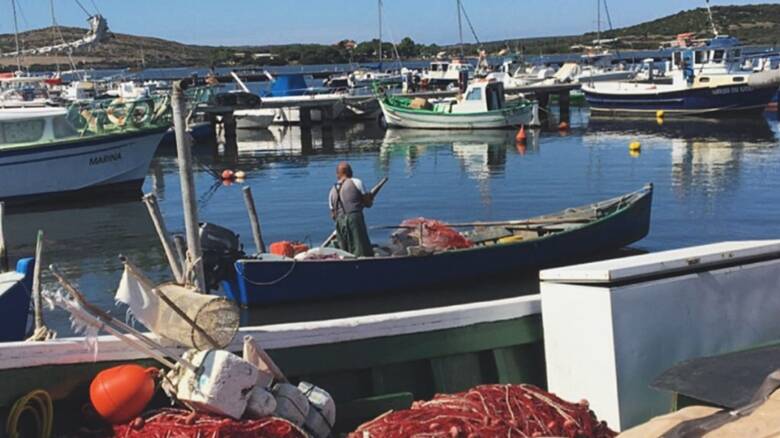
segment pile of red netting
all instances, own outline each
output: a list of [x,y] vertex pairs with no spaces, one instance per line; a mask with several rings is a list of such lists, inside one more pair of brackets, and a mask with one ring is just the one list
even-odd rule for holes
[[152,413],[143,421],[137,420],[125,425],[114,426],[114,435],[118,438],[251,438],[307,438],[306,433],[288,421],[278,418],[268,418],[257,420],[244,420],[238,421],[223,417],[214,416],[177,409],[163,409]]
[[[422,218],[404,220],[400,226],[410,235],[417,239],[421,246],[432,250],[441,251],[452,249],[472,248],[473,243],[451,227],[440,221]],[[422,240],[419,238],[422,228]]]
[[477,387],[467,392],[451,395],[436,395],[432,401],[415,402],[409,410],[388,413],[359,427],[349,438],[445,437],[449,438],[518,437],[546,437],[611,438],[617,435],[604,422],[599,422],[585,401],[575,404],[567,402],[534,386],[526,385],[488,385]]

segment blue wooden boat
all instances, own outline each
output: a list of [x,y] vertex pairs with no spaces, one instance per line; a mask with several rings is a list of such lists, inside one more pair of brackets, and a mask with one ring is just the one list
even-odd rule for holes
[[647,60],[643,69],[633,80],[583,83],[582,90],[593,113],[617,115],[708,115],[723,113],[763,112],[777,92],[780,81],[780,70],[765,70],[757,72],[743,67],[744,58],[738,40],[732,37],[718,36],[702,46],[674,51],[671,63],[667,63],[663,72],[658,70],[653,60]]
[[26,336],[33,277],[34,259],[29,258],[19,260],[15,271],[0,274],[0,342],[22,341]]
[[599,253],[618,249],[644,238],[649,231],[653,186],[648,185],[638,191],[583,207],[568,209],[556,214],[542,216],[526,220],[495,223],[478,223],[462,233],[476,244],[471,248],[417,255],[385,256],[337,260],[297,260],[266,254],[236,260],[230,278],[222,282],[222,289],[227,296],[245,306],[294,301],[325,299],[347,295],[368,295],[452,284],[510,274],[520,274],[582,260]]

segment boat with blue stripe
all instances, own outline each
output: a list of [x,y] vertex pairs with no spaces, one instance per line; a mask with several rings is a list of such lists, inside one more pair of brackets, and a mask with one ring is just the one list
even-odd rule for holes
[[768,63],[765,69],[758,70],[746,63],[741,46],[736,38],[725,36],[716,36],[702,45],[673,51],[671,59],[659,69],[655,61],[651,59],[645,61],[643,69],[634,79],[625,81],[587,82],[582,85],[582,89],[594,115],[640,115],[663,116],[669,114],[694,116],[733,113],[763,112],[776,94],[780,83],[780,69],[772,69]]
[[474,243],[473,247],[423,253],[339,259],[301,260],[269,254],[260,254],[235,260],[233,270],[222,282],[222,291],[230,298],[245,306],[287,302],[330,299],[340,296],[365,296],[430,287],[444,286],[488,278],[527,274],[537,270],[582,260],[622,248],[644,238],[649,233],[653,187],[649,184],[640,190],[579,208],[570,208],[558,213],[517,221],[451,225],[466,228],[460,233]]

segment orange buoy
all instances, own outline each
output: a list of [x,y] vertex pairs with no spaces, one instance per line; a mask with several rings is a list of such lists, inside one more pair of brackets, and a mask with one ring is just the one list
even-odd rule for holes
[[90,384],[90,400],[97,413],[105,420],[112,424],[118,424],[127,422],[140,415],[152,399],[155,391],[155,384],[154,375],[159,371],[154,368],[144,368],[137,365],[130,364],[114,367],[100,372]]
[[524,125],[521,125],[521,127],[516,136],[516,142],[519,143],[523,143],[527,140],[527,136]]
[[221,178],[224,180],[232,180],[235,178],[235,174],[232,170],[228,169],[225,169],[221,174]]
[[560,131],[564,131],[569,130],[570,126],[567,122],[564,121],[559,124],[558,128]]

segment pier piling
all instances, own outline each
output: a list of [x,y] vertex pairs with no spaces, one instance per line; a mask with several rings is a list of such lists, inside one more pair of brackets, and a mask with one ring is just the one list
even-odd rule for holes
[[251,189],[249,186],[245,186],[242,190],[243,190],[244,199],[249,217],[251,228],[256,249],[259,255],[266,252],[266,247],[262,235],[258,216]]
[[312,118],[311,114],[312,108],[308,107],[300,107],[299,112],[300,124],[301,128],[311,128],[312,124]]
[[546,92],[539,92],[535,94],[535,95],[539,108],[541,109],[540,114],[540,122],[543,127],[547,127],[549,120],[549,108],[550,94]]
[[562,91],[558,94],[559,110],[560,122],[570,123],[570,91],[566,90],[567,91]]
[[6,245],[5,240],[3,222],[4,222],[5,204],[2,202],[0,202],[0,273],[9,271],[9,263]]

